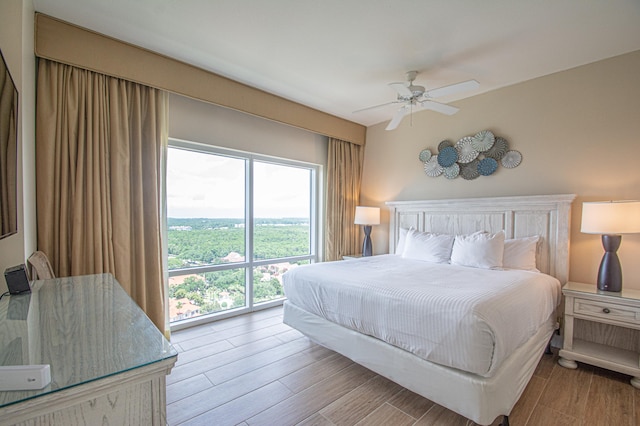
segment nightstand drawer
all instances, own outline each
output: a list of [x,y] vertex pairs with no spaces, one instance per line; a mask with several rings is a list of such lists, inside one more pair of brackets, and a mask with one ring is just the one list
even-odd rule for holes
[[574,298],[574,313],[589,316],[608,319],[615,321],[620,321],[640,325],[640,309],[628,306],[577,298]]

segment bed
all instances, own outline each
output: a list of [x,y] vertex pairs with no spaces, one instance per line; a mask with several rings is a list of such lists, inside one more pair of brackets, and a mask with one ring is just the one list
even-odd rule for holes
[[[571,204],[575,195],[556,195],[390,202],[389,254],[360,259],[315,264],[294,269],[284,275],[285,295],[284,322],[320,344],[341,354],[416,393],[482,425],[492,424],[498,416],[504,416],[503,425],[508,424],[508,416],[527,385],[556,328],[561,286],[567,281],[569,265],[568,257]],[[461,260],[461,243],[479,240],[493,247],[535,238],[533,269],[470,267]],[[408,255],[409,249],[398,244],[415,244],[416,238],[424,238],[430,245],[435,236],[457,236],[452,261],[439,263]],[[422,302],[431,303],[426,310]]]

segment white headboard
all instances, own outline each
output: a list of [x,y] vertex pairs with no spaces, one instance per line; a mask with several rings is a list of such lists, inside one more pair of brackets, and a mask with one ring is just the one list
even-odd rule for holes
[[395,201],[386,203],[390,211],[389,253],[395,253],[400,228],[414,228],[420,231],[454,234],[464,234],[479,231],[497,232],[504,230],[507,238],[516,238],[539,235],[541,239],[537,253],[537,266],[540,271],[556,277],[563,285],[568,280],[569,266],[569,243],[571,204],[575,197],[574,193],[558,195],[520,196],[413,201]]

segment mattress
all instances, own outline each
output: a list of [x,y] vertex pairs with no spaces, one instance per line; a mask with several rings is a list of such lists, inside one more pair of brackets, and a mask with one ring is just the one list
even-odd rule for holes
[[510,354],[528,340],[552,317],[560,299],[561,287],[557,279],[542,273],[513,270],[490,270],[412,260],[395,255],[384,255],[345,261],[312,264],[289,270],[283,277],[285,295],[291,304],[336,324],[379,339],[428,361],[486,377],[491,377]]

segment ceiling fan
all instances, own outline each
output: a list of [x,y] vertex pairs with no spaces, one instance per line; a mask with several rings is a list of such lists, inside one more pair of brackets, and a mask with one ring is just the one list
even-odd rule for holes
[[398,127],[404,117],[422,109],[428,109],[448,115],[456,114],[459,108],[432,100],[432,99],[478,88],[480,84],[475,80],[470,80],[430,90],[426,90],[424,86],[414,85],[413,83],[418,73],[417,71],[410,71],[406,73],[407,78],[407,82],[393,83],[388,84],[397,91],[397,100],[374,106],[354,111],[354,113],[381,107],[392,104],[403,104],[393,117],[387,126],[385,130],[392,130]]

